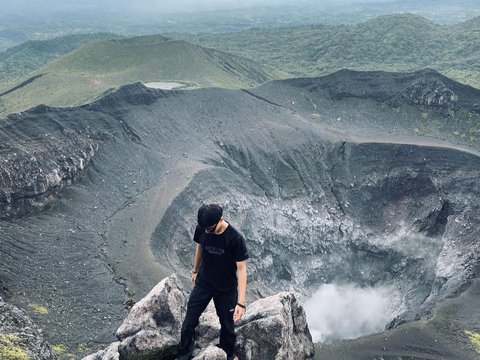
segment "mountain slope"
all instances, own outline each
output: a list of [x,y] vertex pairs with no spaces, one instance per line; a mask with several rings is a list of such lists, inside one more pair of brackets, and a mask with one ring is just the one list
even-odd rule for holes
[[225,53],[221,51],[208,49],[180,40],[171,40],[159,35],[152,35],[125,39],[106,40],[89,43],[29,74],[30,78],[24,80],[14,88],[5,88],[0,91],[0,114],[22,110],[40,103],[56,106],[66,106],[77,105],[90,101],[107,90],[126,84],[136,82],[175,81],[195,87],[213,87],[238,88],[254,86],[272,79],[284,78],[287,74],[257,64],[249,60]]
[[0,52],[1,52],[11,47],[28,40],[28,38],[22,31],[11,29],[7,26],[7,27],[4,26],[0,26]]
[[480,88],[480,37],[478,31],[478,18],[473,19],[461,24],[448,26],[436,24],[419,16],[411,14],[394,14],[375,18],[360,24],[337,26],[314,26],[291,28],[267,29],[258,29],[235,33],[213,34],[186,34],[177,36],[208,47],[218,48],[236,54],[255,59],[260,62],[300,76],[318,76],[344,68],[363,70],[411,71],[427,67],[433,68],[457,80]]
[[97,40],[119,38],[120,36],[108,33],[96,33],[92,34],[80,34],[63,36],[48,40],[28,41],[19,45],[10,48],[3,52],[0,52],[0,72],[2,75],[0,79],[0,84],[9,83],[44,65],[49,61],[76,49],[86,43]]

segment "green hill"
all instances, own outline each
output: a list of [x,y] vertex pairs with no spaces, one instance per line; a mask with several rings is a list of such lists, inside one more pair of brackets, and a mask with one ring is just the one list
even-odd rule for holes
[[139,82],[174,81],[194,87],[210,87],[241,88],[255,86],[271,79],[286,78],[287,74],[257,64],[249,60],[217,50],[208,49],[180,40],[172,40],[159,35],[149,35],[140,37],[97,41],[86,44],[31,73],[16,86],[0,88],[0,114],[20,111],[41,103],[53,106],[69,106],[82,104],[94,99],[106,91],[128,83]]
[[455,26],[461,30],[474,31],[478,34],[476,35],[480,35],[478,32],[480,32],[480,15],[469,20],[464,22],[457,25]]
[[44,65],[48,62],[78,48],[83,44],[97,40],[119,38],[120,36],[108,33],[95,33],[93,34],[85,34],[67,35],[48,40],[28,41],[16,46],[10,48],[5,51],[0,53],[0,85],[13,82],[26,75],[30,72]]
[[16,45],[28,40],[28,36],[21,31],[12,29],[7,26],[0,24],[0,52],[4,51],[9,48]]
[[435,69],[456,80],[480,88],[480,17],[455,25],[438,25],[422,17],[411,14],[394,14],[375,18],[360,24],[336,26],[313,26],[271,29],[256,29],[235,33],[211,34],[186,34],[177,36],[201,45],[220,49],[249,58],[253,58],[262,63],[299,76],[318,76],[344,68],[360,70],[412,71],[427,67]]

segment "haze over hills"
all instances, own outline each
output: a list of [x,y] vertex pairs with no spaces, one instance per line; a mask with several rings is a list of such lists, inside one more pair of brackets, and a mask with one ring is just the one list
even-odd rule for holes
[[157,82],[168,81],[177,82],[192,87],[210,87],[241,88],[255,86],[271,79],[286,78],[287,74],[237,56],[191,44],[182,40],[172,40],[159,35],[151,35],[124,39],[104,40],[91,42],[29,74],[19,85],[4,87],[0,92],[0,114],[24,110],[38,104],[45,104],[53,106],[66,106],[79,105],[92,100],[104,92],[125,84],[137,82]]
[[63,1],[18,0],[4,3],[0,15],[0,51],[6,48],[27,40],[43,40],[58,36],[75,33],[111,32],[128,36],[170,32],[216,32],[239,31],[255,27],[269,28],[318,24],[355,24],[382,15],[409,12],[423,16],[433,21],[444,24],[454,24],[480,15],[480,9],[476,0],[438,0],[434,2],[430,0],[367,0],[319,1],[309,0],[295,1],[291,0],[277,1],[262,0],[242,1],[188,1],[157,1],[147,0],[135,1],[134,6],[131,1],[112,1],[108,0],[86,1],[67,0]]
[[327,26],[315,26],[274,29],[254,29],[242,32],[217,34],[207,33],[177,35],[180,37],[204,46],[220,49],[249,58],[253,58],[262,63],[299,76],[317,76],[344,68],[363,70],[409,71],[428,67],[433,68],[456,80],[480,88],[480,36],[478,32],[480,16],[461,24],[445,26],[437,24],[417,15],[409,14],[398,14],[378,17],[357,25]]

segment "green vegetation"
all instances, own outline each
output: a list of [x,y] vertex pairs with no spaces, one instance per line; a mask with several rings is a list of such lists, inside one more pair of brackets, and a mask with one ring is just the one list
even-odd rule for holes
[[[38,41],[29,41],[8,49],[8,50],[0,54],[0,83],[4,83],[11,82],[46,64],[47,62],[76,49],[84,44],[95,40],[119,38],[117,35],[106,33],[97,33],[93,34],[81,34],[64,36],[48,40]],[[2,43],[0,42],[0,48]]]
[[10,28],[6,26],[0,21],[0,52],[5,50],[10,47],[14,46],[24,41],[28,40],[28,37],[21,30],[17,30]]
[[[77,35],[39,42],[29,42],[11,49],[0,55],[0,73],[5,79],[0,81],[0,115],[23,110],[41,103],[53,106],[75,106],[94,100],[105,92],[125,84],[136,82],[172,81],[188,84],[194,87],[209,87],[242,88],[254,86],[271,79],[286,78],[290,73],[299,76],[320,76],[345,68],[363,70],[411,71],[427,67],[431,67],[454,79],[480,88],[480,64],[478,60],[480,17],[455,25],[439,25],[419,16],[410,14],[382,16],[356,25],[290,27],[273,29],[253,29],[241,32],[174,35],[208,47],[206,48],[180,40],[173,40],[157,35],[94,41],[66,54],[65,52],[93,38],[114,37],[110,34]],[[254,59],[261,65],[246,59]],[[51,57],[56,59],[45,64]],[[39,69],[29,71],[43,64]]]
[[29,307],[33,312],[39,315],[45,315],[49,314],[49,310],[46,307],[38,305],[39,304],[30,304]]
[[476,350],[480,352],[480,334],[471,331],[467,331],[466,329],[465,333],[468,337],[472,344],[476,349]]
[[[52,350],[59,358],[67,360],[74,360],[78,358],[78,357],[73,354],[69,352],[69,350],[67,346],[63,344],[54,344],[50,346]],[[86,353],[92,352],[91,350],[82,347],[82,350],[78,350],[79,352],[83,352],[83,350],[87,350]]]
[[53,106],[67,106],[78,105],[91,101],[106,91],[129,83],[144,82],[170,81],[191,84],[196,87],[210,87],[241,88],[254,86],[269,80],[288,77],[285,73],[257,64],[252,61],[216,50],[207,49],[181,40],[172,40],[159,35],[151,35],[132,38],[95,41],[82,46],[78,49],[65,55],[30,74],[15,87],[11,85],[0,87],[0,114],[20,111],[41,103]]
[[24,349],[22,340],[17,335],[13,334],[0,334],[0,360],[29,360],[29,357],[27,353]]
[[59,355],[62,355],[67,353],[67,349],[65,345],[61,344],[53,344],[51,347],[54,352]]
[[360,70],[410,71],[428,67],[433,68],[458,81],[480,88],[480,63],[479,58],[480,38],[479,33],[480,17],[455,25],[438,25],[420,16],[409,14],[398,14],[378,17],[360,24],[333,26],[311,26],[269,29],[255,29],[234,33],[175,34],[175,36],[199,44],[254,59],[259,62],[298,76],[319,76],[344,68]]
[[0,53],[15,45],[15,44],[8,40],[0,37]]
[[77,351],[78,353],[87,354],[92,353],[93,350],[87,345],[87,344],[81,343],[77,346]]

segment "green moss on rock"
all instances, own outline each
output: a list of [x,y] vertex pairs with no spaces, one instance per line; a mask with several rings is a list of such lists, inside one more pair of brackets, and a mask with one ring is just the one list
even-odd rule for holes
[[468,337],[470,341],[477,351],[480,352],[480,333],[473,332],[471,331],[465,330],[465,333]]
[[29,360],[30,358],[28,354],[23,347],[22,341],[17,335],[13,334],[0,334],[0,360]]

